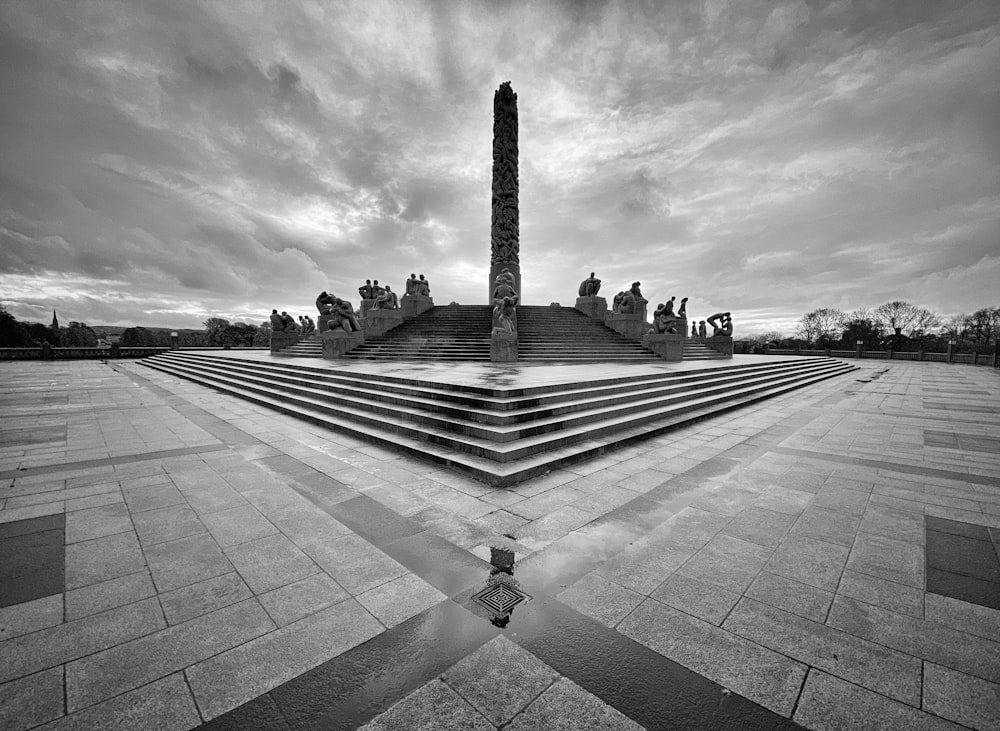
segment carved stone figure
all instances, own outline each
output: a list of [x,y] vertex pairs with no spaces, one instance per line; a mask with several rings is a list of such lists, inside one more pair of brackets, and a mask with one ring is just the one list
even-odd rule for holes
[[304,334],[308,335],[315,331],[316,329],[315,323],[309,315],[305,315],[305,327]]
[[642,294],[640,290],[640,282],[635,282],[631,284],[630,292],[636,300],[645,299]]
[[411,273],[410,278],[406,280],[405,287],[405,295],[412,295],[417,293],[418,283],[415,273]]
[[665,333],[677,334],[677,330],[674,326],[676,322],[676,318],[672,310],[672,299],[665,304],[661,304],[654,312],[653,321],[653,332],[660,334]]
[[333,305],[337,298],[333,295],[329,294],[325,291],[322,291],[318,296],[316,300],[316,307],[321,315],[328,314],[330,309]]
[[282,311],[280,318],[283,324],[283,331],[293,333],[295,333],[299,330],[294,318],[285,311]]
[[420,274],[415,293],[421,295],[426,296],[430,296],[429,280],[426,280],[423,274]]
[[698,336],[703,338],[707,336],[706,324],[704,320],[700,320],[698,324]]
[[[664,309],[664,314],[665,314],[671,317],[676,317],[673,310],[673,304],[676,298],[673,295],[665,304],[660,306],[660,307]],[[654,317],[656,314],[654,311]]]
[[398,301],[395,293],[392,292],[390,287],[387,285],[381,293],[374,299],[374,303],[372,309],[386,310],[387,309],[398,309]]
[[372,285],[371,280],[366,280],[366,283],[360,287],[358,289],[359,294],[362,299],[373,299],[372,289]]
[[330,313],[329,330],[342,330],[346,332],[356,332],[362,329],[357,319],[352,306],[350,302],[336,298],[336,301],[331,309]]
[[681,299],[679,308],[677,312],[677,316],[682,319],[686,319],[687,316],[686,311],[686,304],[689,298],[685,297]]
[[501,84],[494,97],[491,245],[491,264],[519,264],[518,160],[518,131],[517,98],[508,81]]
[[380,285],[377,279],[372,282],[371,288],[371,299],[377,299],[386,289]]
[[498,300],[494,308],[494,315],[496,319],[496,324],[493,329],[493,333],[510,334],[514,332],[514,327],[513,318],[515,310],[516,298],[508,297],[504,297]]
[[693,322],[692,321],[691,328],[691,337],[697,337],[699,336],[697,323]]
[[721,312],[714,314],[708,318],[708,324],[712,326],[714,331],[713,336],[731,336],[733,331],[731,313],[729,312]]
[[276,309],[273,309],[269,319],[270,321],[272,332],[283,332],[285,328],[284,322]]
[[596,296],[600,290],[601,280],[595,277],[594,272],[591,272],[589,277],[580,284],[579,291],[579,297],[590,296]]
[[613,313],[622,313],[622,305],[625,299],[627,292],[621,291],[614,296],[613,301]]
[[515,305],[517,300],[517,294],[513,286],[512,277],[506,277],[502,273],[496,277],[492,298],[495,306],[500,301],[511,298]]

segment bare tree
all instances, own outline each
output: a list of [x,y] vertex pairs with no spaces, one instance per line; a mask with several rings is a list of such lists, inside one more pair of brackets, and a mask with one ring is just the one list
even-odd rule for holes
[[808,313],[800,319],[797,333],[805,340],[825,347],[830,343],[839,339],[845,322],[845,316],[842,311],[829,308],[823,308]]

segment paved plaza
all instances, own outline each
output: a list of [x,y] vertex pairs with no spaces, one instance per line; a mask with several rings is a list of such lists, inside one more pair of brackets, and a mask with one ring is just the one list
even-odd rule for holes
[[[358,728],[393,729],[877,728],[881,729],[1000,728],[1000,374],[990,367],[861,360],[859,370],[501,489],[147,368],[137,361],[2,362],[0,371],[0,729]],[[519,599],[502,622],[475,597],[499,582]],[[513,575],[496,574],[491,547],[514,551]],[[537,380],[558,371],[524,365]],[[466,366],[455,378],[477,378]]]

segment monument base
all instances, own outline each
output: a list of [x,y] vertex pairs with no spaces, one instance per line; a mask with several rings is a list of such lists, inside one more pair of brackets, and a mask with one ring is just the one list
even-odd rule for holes
[[640,313],[619,313],[609,312],[606,317],[605,324],[612,329],[629,339],[637,342],[641,342],[644,334],[648,331],[650,327],[649,323],[645,322],[644,316]]
[[280,331],[278,332],[272,332],[270,338],[270,353],[276,353],[283,349],[299,343],[299,336],[297,332],[290,332]]
[[329,330],[329,322],[332,317],[328,314],[320,314],[317,319],[317,330],[320,334]]
[[605,322],[608,310],[607,307],[607,300],[603,297],[593,295],[576,298],[575,309],[600,322]]
[[687,318],[678,317],[674,326],[676,330],[686,338],[690,338],[690,324]]
[[729,336],[711,336],[704,339],[706,346],[728,357],[732,357],[734,353],[733,337]]
[[404,319],[413,319],[434,306],[433,300],[429,295],[407,294],[400,299],[400,309]]
[[641,342],[644,347],[655,353],[666,361],[679,362],[683,360],[683,341],[686,337],[680,334],[647,332],[643,337]]
[[332,331],[328,330],[321,333],[321,337],[323,346],[323,358],[328,359],[337,359],[341,358],[348,352],[365,343],[365,333],[361,331],[348,333],[348,332],[341,330]]
[[377,337],[382,335],[394,328],[403,323],[404,317],[401,310],[378,309],[370,309],[362,322],[363,329],[367,337]]
[[373,299],[362,299],[360,303],[359,317],[364,318],[369,310],[373,307],[375,300]]
[[516,333],[498,333],[494,332],[491,337],[491,362],[516,362],[518,358],[518,339]]

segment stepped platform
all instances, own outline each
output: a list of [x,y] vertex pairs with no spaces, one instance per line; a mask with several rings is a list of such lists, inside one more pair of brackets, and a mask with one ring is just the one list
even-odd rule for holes
[[738,356],[722,364],[665,362],[594,364],[523,364],[395,362],[294,361],[286,357],[254,353],[172,351],[141,361],[147,366],[277,410],[394,449],[451,467],[493,486],[512,485],[566,464],[581,461],[686,424],[856,370],[855,366],[834,359],[767,356]]

